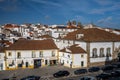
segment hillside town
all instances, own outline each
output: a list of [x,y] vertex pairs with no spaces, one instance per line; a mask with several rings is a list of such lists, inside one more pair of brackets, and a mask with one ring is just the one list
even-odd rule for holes
[[16,70],[20,68],[24,69],[28,68],[32,69],[37,68],[49,66],[53,66],[60,65],[70,68],[81,68],[79,69],[96,66],[101,66],[115,62],[119,62],[120,60],[120,29],[102,28],[93,24],[93,23],[86,25],[76,24],[73,22],[68,22],[68,24],[66,25],[52,25],[32,24],[23,24],[19,25],[15,24],[5,24],[0,27],[0,71],[5,70]]

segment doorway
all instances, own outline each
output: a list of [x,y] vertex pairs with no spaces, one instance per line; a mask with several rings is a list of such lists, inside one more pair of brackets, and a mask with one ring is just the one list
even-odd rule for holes
[[120,62],[120,51],[118,54],[118,62]]
[[28,62],[26,62],[26,67],[28,67]]
[[34,62],[34,68],[42,67],[41,66],[41,59],[35,59]]

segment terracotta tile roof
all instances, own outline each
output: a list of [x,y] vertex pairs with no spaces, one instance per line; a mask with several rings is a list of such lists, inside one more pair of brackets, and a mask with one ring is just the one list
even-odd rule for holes
[[67,26],[67,28],[77,28],[77,26],[71,25],[72,26]]
[[6,47],[0,47],[0,52],[4,52],[5,48]]
[[64,27],[55,27],[51,29],[78,29],[78,27],[72,26],[66,26]]
[[77,44],[70,46],[60,50],[60,52],[65,52],[73,54],[81,54],[82,53],[83,54],[87,52]]
[[0,40],[0,43],[4,43],[9,42],[8,40]]
[[41,36],[37,37],[39,38],[54,38],[52,36],[48,35],[43,35]]
[[11,24],[7,24],[3,27],[6,29],[13,28],[17,28],[21,26]]
[[51,39],[47,39],[49,40],[19,40],[6,49],[7,50],[45,50],[54,49],[58,49],[53,40]]
[[[62,39],[73,40],[86,41],[95,42],[99,41],[102,42],[103,41],[104,42],[109,41],[107,42],[112,41],[120,41],[120,35],[117,35],[113,33],[108,32],[104,30],[96,28],[90,28],[86,29],[79,29],[76,31],[68,33],[67,36],[66,36]],[[83,37],[78,39],[76,38],[76,34],[83,34],[84,36]]]

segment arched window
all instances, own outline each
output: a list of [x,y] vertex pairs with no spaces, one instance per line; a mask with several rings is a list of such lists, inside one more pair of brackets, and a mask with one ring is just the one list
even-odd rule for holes
[[111,48],[107,48],[106,51],[106,57],[111,57]]
[[100,48],[100,55],[98,56],[102,57],[106,56],[104,54],[104,48]]
[[99,57],[97,55],[97,49],[95,48],[93,48],[92,55],[93,58]]

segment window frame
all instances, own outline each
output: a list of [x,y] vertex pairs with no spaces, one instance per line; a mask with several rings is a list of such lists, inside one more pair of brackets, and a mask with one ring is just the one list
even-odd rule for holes
[[97,52],[97,48],[93,48],[92,51],[92,56],[93,58],[97,58],[98,57]]
[[[22,52],[17,52],[17,58],[21,58],[21,53]],[[18,55],[19,53],[20,55]]]

